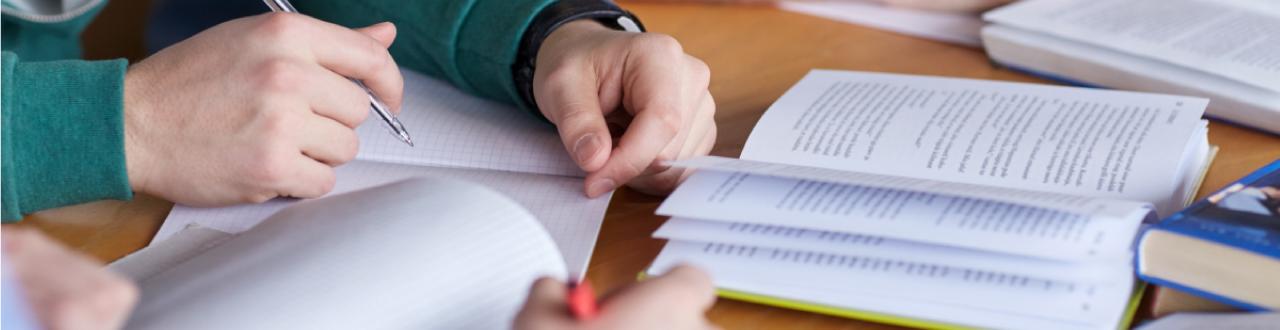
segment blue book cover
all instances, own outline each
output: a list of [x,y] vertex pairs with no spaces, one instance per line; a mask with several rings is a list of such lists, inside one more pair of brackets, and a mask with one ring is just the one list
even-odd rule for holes
[[[1277,160],[1155,225],[1149,230],[1164,230],[1236,248],[1275,259],[1280,263],[1280,160]],[[1247,309],[1259,311],[1260,307],[1168,281],[1139,274],[1143,279],[1156,284],[1172,287],[1232,304]]]

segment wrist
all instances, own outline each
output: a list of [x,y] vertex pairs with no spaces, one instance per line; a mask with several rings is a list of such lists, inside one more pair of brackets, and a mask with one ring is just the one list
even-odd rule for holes
[[[511,66],[515,85],[522,102],[517,102],[535,115],[542,116],[533,94],[533,83],[536,64],[545,61],[538,59],[560,48],[567,48],[572,45],[559,46],[560,42],[552,42],[558,44],[543,48],[544,44],[556,34],[555,40],[577,40],[579,36],[595,32],[599,29],[608,29],[632,32],[644,32],[644,27],[633,15],[607,0],[559,0],[548,6],[536,15],[524,33],[519,44],[516,60]],[[588,24],[593,21],[597,23]]]
[[145,156],[142,130],[145,126],[145,121],[146,106],[144,100],[145,91],[143,79],[135,67],[130,67],[126,72],[124,82],[123,120],[124,124],[124,148],[126,168],[129,184],[134,191],[141,192],[149,192],[147,185],[149,180],[144,169],[148,167],[149,160]]

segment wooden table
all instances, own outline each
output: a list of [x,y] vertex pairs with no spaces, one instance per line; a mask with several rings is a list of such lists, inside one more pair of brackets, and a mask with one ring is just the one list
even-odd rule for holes
[[[711,90],[718,103],[717,120],[720,136],[713,154],[737,157],[752,126],[771,103],[811,68],[847,69],[1032,82],[1044,81],[991,66],[981,50],[933,42],[781,11],[765,6],[635,4],[626,6],[640,16],[652,31],[670,34],[681,40],[688,52],[708,62],[713,72]],[[104,261],[112,261],[147,245],[171,209],[171,203],[149,196],[140,196],[128,203],[108,201],[51,210],[29,216],[21,225],[38,227],[59,240]],[[616,194],[609,209],[587,277],[599,288],[606,290],[630,283],[660,250],[664,243],[649,236],[665,219],[653,214],[662,197],[648,196],[624,189]],[[1222,148],[1199,194],[1214,190],[1280,156],[1280,137],[1214,122],[1210,128],[1210,141]],[[887,326],[721,299],[708,315],[724,328],[892,328]]]

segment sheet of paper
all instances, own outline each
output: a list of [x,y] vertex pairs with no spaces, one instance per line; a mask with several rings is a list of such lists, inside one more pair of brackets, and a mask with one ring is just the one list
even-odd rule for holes
[[1273,312],[1269,313],[1181,313],[1170,315],[1142,325],[1136,330],[1200,330],[1205,329],[1228,330],[1262,330],[1273,329],[1280,325],[1280,313]]
[[1125,199],[1154,203],[1160,214],[1170,214],[1181,201],[1177,187],[1179,164],[1198,130],[1208,100],[1189,97],[989,81],[861,72],[814,70],[774,103],[755,126],[741,155],[743,159],[924,179],[1053,192],[1109,199]]
[[504,104],[471,96],[446,83],[409,70],[401,70],[405,80],[404,103],[399,118],[413,137],[416,147],[408,147],[389,133],[385,123],[372,114],[357,130],[360,140],[360,150],[357,159],[400,164],[489,169],[581,177],[583,173],[569,157],[554,127],[523,110]]
[[862,310],[985,328],[1055,329],[1116,328],[1132,285],[1131,277],[1126,277],[1119,283],[1096,285],[1041,280],[972,269],[956,268],[886,259],[846,257],[817,253],[710,243],[674,241],[668,243],[650,269],[650,273],[660,273],[680,263],[694,264],[709,272],[718,287],[728,289],[843,308]]
[[976,14],[958,13],[944,13],[887,6],[878,1],[862,0],[791,1],[778,3],[779,7],[786,10],[870,27],[928,39],[976,47],[981,47],[979,32],[983,24]]
[[1036,191],[961,183],[920,179],[906,177],[836,170],[827,168],[773,163],[713,156],[702,156],[670,163],[674,167],[685,167],[724,172],[746,173],[825,182],[857,185],[861,186],[993,200],[1008,203],[1092,215],[1112,217],[1124,217],[1132,215],[1136,210],[1148,208],[1150,204],[1130,201],[1094,198],[1042,191]]
[[261,224],[175,266],[138,282],[142,295],[126,329],[488,329],[509,327],[533,280],[544,275],[564,280],[568,275],[554,243],[531,214],[505,196],[475,184],[438,178],[409,180],[318,200],[303,201],[271,217]]
[[844,184],[737,173],[698,171],[689,177],[657,210],[657,214],[713,221],[760,224],[887,237],[904,240],[1057,260],[1120,260],[1126,258],[1144,212],[1125,218],[1106,218],[971,198]]
[[1110,263],[1067,262],[1025,257],[907,241],[876,236],[842,233],[767,225],[696,220],[678,217],[670,219],[654,233],[654,237],[680,241],[717,243],[799,251],[817,252],[835,255],[879,258],[959,268],[974,268],[995,272],[1049,280],[1095,283],[1115,282],[1118,277],[1132,276],[1132,270],[1128,263],[1122,260]]
[[[357,161],[337,168],[337,183],[330,196],[417,176],[429,176],[455,178],[484,185],[505,194],[525,207],[541,222],[559,247],[571,274],[584,275],[611,195],[593,199],[586,198],[581,191],[581,179],[567,177],[498,171],[402,165]],[[152,242],[162,241],[193,223],[214,229],[234,233],[244,232],[284,207],[297,201],[277,199],[256,205],[246,205],[218,208],[195,208],[178,205],[171,212]],[[380,205],[369,205],[362,207],[375,208]]]
[[1273,91],[1280,91],[1280,5],[1273,1],[1229,0],[1208,1],[1200,0],[1038,0],[1024,1],[988,13],[983,17],[988,21],[1086,43],[1200,70]]

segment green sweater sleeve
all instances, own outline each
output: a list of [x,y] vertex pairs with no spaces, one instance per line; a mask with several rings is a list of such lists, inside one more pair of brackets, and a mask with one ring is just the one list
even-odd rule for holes
[[124,152],[123,113],[123,80],[127,64],[125,60],[92,61],[72,60],[37,62],[22,62],[13,52],[2,52],[2,107],[0,111],[0,187],[0,208],[3,221],[16,221],[26,214],[40,210],[101,199],[130,199],[132,194],[127,175]]
[[469,93],[515,105],[523,105],[515,85],[512,70],[522,36],[536,15],[555,0],[465,0],[449,1],[415,0],[309,0],[296,2],[301,12],[348,27],[361,27],[385,21],[393,22],[398,27],[398,36],[390,51],[400,65],[448,81]]

